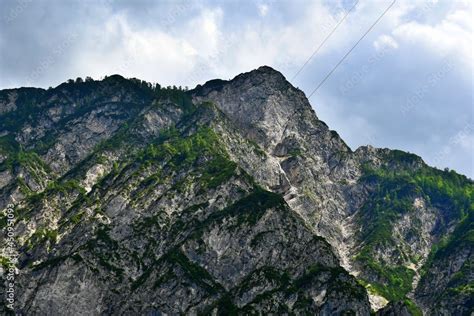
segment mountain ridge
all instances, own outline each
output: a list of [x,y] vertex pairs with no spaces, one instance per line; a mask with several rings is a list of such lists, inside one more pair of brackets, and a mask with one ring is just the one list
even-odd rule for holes
[[[289,311],[295,313],[341,314],[350,310],[359,315],[369,314],[369,303],[381,313],[405,309],[412,314],[449,312],[466,313],[470,308],[472,247],[469,225],[473,207],[472,180],[452,172],[440,171],[427,166],[420,157],[395,150],[360,147],[353,151],[319,119],[302,91],[292,86],[283,75],[266,65],[228,81],[214,80],[189,91],[162,87],[139,80],[113,76],[101,81],[69,82],[37,95],[21,95],[35,90],[0,90],[0,172],[2,176],[0,203],[3,209],[14,197],[19,213],[17,235],[22,261],[19,285],[21,289],[31,288],[38,273],[47,280],[33,296],[22,290],[18,311],[44,311],[46,304],[65,301],[71,295],[95,300],[103,313],[141,312],[155,310],[170,313],[222,312],[229,308],[240,313]],[[268,251],[262,258],[252,250],[254,246],[303,255],[304,272],[288,258],[283,269]],[[99,296],[92,298],[83,292],[59,294],[56,290],[68,286],[67,277],[77,278],[79,270]],[[272,194],[281,196],[286,211],[258,206]],[[308,254],[300,254],[300,243],[311,240],[317,235],[331,246],[313,246]],[[446,265],[446,258],[460,263],[433,284],[435,272]],[[230,289],[225,278],[233,278],[237,284],[254,278],[249,289]],[[139,304],[135,306],[128,301],[121,306],[112,302],[126,294],[135,298]],[[129,242],[147,245],[148,252],[134,254]],[[87,271],[96,271],[105,281],[104,287],[96,284]],[[81,310],[55,304],[57,313],[72,313]],[[152,293],[152,280],[166,296],[164,300]],[[194,221],[203,225],[203,235],[193,235]],[[272,238],[281,242],[276,246],[267,236],[273,227],[280,227]],[[188,288],[199,294],[189,301],[182,295]],[[287,242],[292,233],[307,236],[294,243]],[[458,248],[450,246],[450,240],[467,240]],[[214,225],[213,218],[224,218],[224,228]],[[137,225],[147,230],[139,234],[129,230]],[[336,258],[315,266],[309,263],[332,257]],[[238,244],[230,244],[233,229],[236,233]],[[83,241],[83,247],[70,252],[77,241]],[[143,287],[144,295],[138,297],[134,290]],[[157,246],[148,237],[157,235]],[[336,286],[341,281],[349,290]],[[179,264],[173,271],[168,265]],[[433,295],[432,288],[442,294]],[[230,259],[231,265],[221,264]]]

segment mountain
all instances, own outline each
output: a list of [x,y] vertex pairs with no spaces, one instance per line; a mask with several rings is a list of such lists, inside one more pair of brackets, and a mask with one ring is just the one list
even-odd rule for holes
[[[5,284],[0,303],[1,313],[74,315],[145,314],[255,314],[386,315],[467,315],[473,310],[473,247],[474,181],[452,171],[443,171],[427,166],[419,156],[401,151],[363,146],[354,151],[316,115],[303,92],[291,85],[280,72],[264,66],[228,81],[212,80],[189,91],[114,75],[101,80],[71,80],[52,89],[20,88],[0,91],[0,206],[4,211],[0,214],[2,278]],[[13,295],[9,291],[9,272],[14,272]]]

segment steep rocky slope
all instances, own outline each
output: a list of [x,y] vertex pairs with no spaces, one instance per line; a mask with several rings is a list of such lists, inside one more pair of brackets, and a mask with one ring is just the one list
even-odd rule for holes
[[[473,181],[455,173],[430,168],[417,156],[399,151],[362,147],[353,151],[317,117],[303,93],[290,85],[280,73],[266,66],[227,81],[213,80],[190,91],[155,86],[139,80],[112,76],[101,81],[69,82],[49,90],[25,88],[0,91],[0,207],[5,210],[10,202],[15,205],[15,252],[18,256],[14,311],[21,314],[134,314],[283,313],[332,315],[347,314],[368,315],[371,306],[382,314],[469,314],[473,307],[472,237]],[[6,272],[13,264],[5,245],[0,259]],[[0,219],[2,230],[7,231],[6,210]],[[2,309],[7,313],[9,303],[2,294]]]

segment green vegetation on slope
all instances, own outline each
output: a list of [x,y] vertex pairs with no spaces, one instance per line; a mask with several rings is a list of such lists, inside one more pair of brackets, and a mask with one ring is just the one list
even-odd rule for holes
[[[456,254],[462,254],[464,249],[474,249],[474,212],[471,211],[468,216],[462,219],[451,235],[442,239],[438,244],[434,245],[428,258],[422,270],[422,278],[419,284],[422,284],[433,277],[430,273],[430,269],[434,266],[442,267],[449,264],[455,260]],[[470,276],[474,268],[474,263],[471,259],[467,258],[458,269],[455,273],[451,275],[449,280],[442,292],[435,294],[440,297],[447,294],[456,295],[460,294],[470,296],[474,295],[474,282],[470,281]]]
[[27,151],[23,150],[19,144],[17,143],[12,134],[9,134],[4,136],[0,137],[0,154],[6,156],[6,158],[0,165],[0,171],[10,170],[11,171],[20,166],[26,168],[32,175],[36,180],[40,180],[41,176],[37,174],[40,171],[49,172],[50,170],[49,166],[44,162],[42,160],[36,152],[32,151]]
[[[420,168],[406,170],[383,168],[373,169],[365,167],[364,174],[360,181],[374,188],[367,203],[362,208],[362,216],[360,222],[364,228],[360,236],[365,244],[355,259],[370,269],[383,281],[382,283],[370,282],[373,290],[390,300],[402,300],[411,289],[411,285],[414,272],[402,265],[392,266],[385,264],[374,259],[377,249],[389,246],[397,249],[403,261],[416,261],[412,254],[406,252],[394,241],[392,232],[393,224],[405,214],[409,212],[414,212],[413,202],[415,198],[422,197],[429,205],[443,210],[443,218],[446,223],[455,222],[468,223],[473,223],[471,217],[474,210],[474,186],[471,180],[452,171],[442,171],[424,166]],[[472,231],[468,234],[463,234],[461,238],[456,238],[456,231],[451,238],[457,242],[472,242]],[[395,153],[396,159],[402,159],[402,163],[412,163],[414,158],[410,156]],[[432,254],[453,244],[446,240],[436,247]]]
[[273,208],[279,208],[284,207],[285,201],[281,195],[267,191],[257,186],[250,194],[228,207],[218,212],[212,214],[203,222],[199,224],[199,229],[204,229],[214,222],[219,222],[226,218],[235,216],[238,218],[237,225],[238,226],[245,223],[251,226],[255,224],[268,209]]
[[218,186],[229,179],[235,172],[237,165],[231,160],[223,147],[220,143],[218,136],[209,128],[201,128],[197,129],[197,132],[188,137],[180,137],[177,132],[172,130],[161,137],[168,137],[160,143],[148,145],[138,156],[138,160],[143,164],[150,164],[156,162],[161,163],[165,163],[165,167],[175,170],[182,169],[187,166],[193,166],[196,171],[194,171],[201,189],[210,189]]
[[386,298],[391,301],[397,301],[405,298],[405,296],[412,288],[412,282],[414,274],[414,271],[403,266],[397,266],[393,267],[381,264],[376,261],[370,256],[365,254],[357,256],[356,260],[363,262],[366,267],[368,268],[380,278],[384,280],[384,283],[374,282],[369,282],[362,279],[361,282],[373,292]]
[[[11,93],[16,95],[15,101],[16,109],[12,111],[0,115],[0,131],[17,132],[23,127],[23,124],[29,121],[34,121],[41,114],[42,108],[38,106],[45,93],[45,90],[34,88],[21,88],[19,89],[11,90]],[[0,97],[5,97],[8,92],[4,90]],[[4,102],[8,100],[5,98]]]
[[439,244],[435,245],[431,253],[428,263],[435,259],[445,257],[454,252],[456,248],[461,248],[464,246],[474,246],[474,211],[471,210],[468,215],[464,217],[453,232],[448,238],[444,238]]

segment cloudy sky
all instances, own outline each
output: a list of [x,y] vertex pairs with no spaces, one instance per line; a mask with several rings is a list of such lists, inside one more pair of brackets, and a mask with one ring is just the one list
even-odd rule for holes
[[[87,1],[1,0],[0,6],[0,89],[23,86],[53,87],[70,78],[90,76],[96,79],[116,73],[166,85],[194,86],[214,78],[228,79],[262,65],[268,65],[282,72],[290,82],[310,95],[323,79],[391,4],[392,0],[336,0],[292,1],[264,0],[248,2],[199,0],[195,1],[140,1],[106,0]],[[449,167],[474,179],[473,36],[473,6],[470,0],[398,0],[311,97],[310,101],[320,118],[340,134],[353,149],[365,144],[406,150],[420,155],[430,164],[442,168]],[[297,72],[353,6],[351,11],[317,53],[295,77]]]

